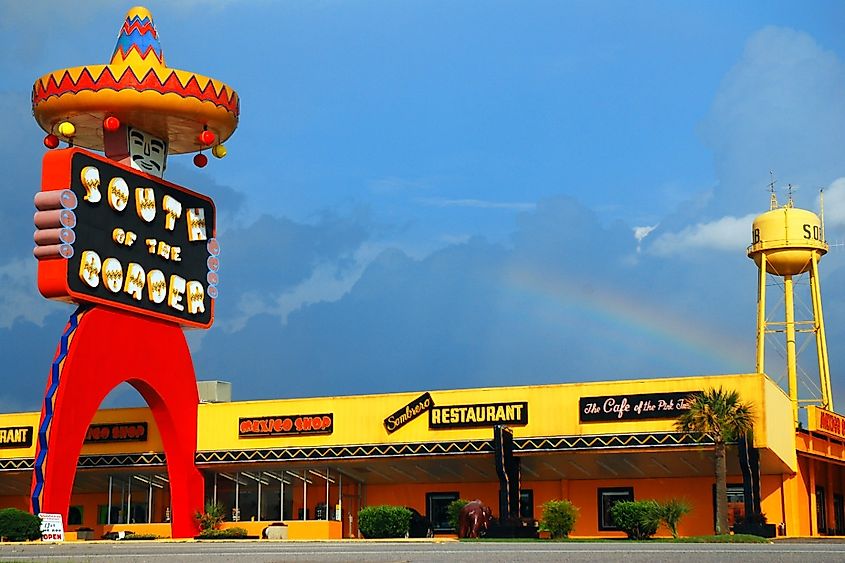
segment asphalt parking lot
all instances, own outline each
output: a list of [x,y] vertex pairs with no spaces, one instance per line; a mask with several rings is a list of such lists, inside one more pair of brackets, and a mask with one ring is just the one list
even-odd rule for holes
[[355,561],[378,562],[436,562],[481,560],[492,563],[519,561],[625,561],[629,563],[693,561],[720,561],[750,563],[770,563],[800,561],[827,562],[845,562],[845,543],[792,541],[769,544],[690,544],[610,542],[467,542],[429,541],[408,541],[272,542],[268,541],[162,542],[85,542],[61,544],[0,544],[0,561],[116,562],[238,562],[346,562]]

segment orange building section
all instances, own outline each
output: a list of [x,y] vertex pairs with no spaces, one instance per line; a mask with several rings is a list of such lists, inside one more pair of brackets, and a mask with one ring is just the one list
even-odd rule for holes
[[[374,395],[200,404],[196,461],[205,481],[205,501],[223,504],[226,527],[239,526],[258,537],[271,522],[285,521],[288,538],[359,538],[357,515],[362,507],[387,504],[413,508],[439,536],[456,534],[443,514],[452,499],[481,500],[498,516],[500,491],[493,427],[499,423],[513,430],[513,457],[519,461],[520,516],[528,523],[542,519],[542,505],[549,500],[568,499],[580,510],[573,537],[624,538],[608,519],[609,505],[620,499],[684,499],[693,510],[679,522],[681,535],[706,535],[714,533],[713,446],[707,437],[687,435],[674,429],[675,412],[663,415],[658,408],[671,409],[678,397],[713,386],[735,389],[755,407],[754,434],[747,451],[756,454],[756,473],[742,469],[739,443],[728,446],[729,518],[732,526],[746,516],[750,494],[746,476],[759,485],[759,511],[765,515],[773,535],[790,536],[845,535],[845,442],[836,432],[845,430],[830,411],[816,412],[808,429],[794,430],[790,397],[763,374],[436,391]],[[74,520],[66,523],[67,531],[80,537],[121,530],[167,535],[171,489],[162,453],[163,437],[148,409],[109,409],[97,413],[93,424],[147,424],[142,440],[116,439],[85,444],[80,458],[71,503]],[[21,441],[38,422],[38,413],[0,414],[0,439],[0,504],[26,509],[34,446]],[[319,417],[325,424],[307,426]]]

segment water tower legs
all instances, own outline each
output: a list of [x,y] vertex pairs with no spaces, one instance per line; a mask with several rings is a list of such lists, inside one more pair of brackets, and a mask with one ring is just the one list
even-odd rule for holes
[[797,360],[795,341],[796,336],[794,313],[794,305],[793,282],[791,274],[783,276],[784,284],[785,320],[786,342],[786,357],[789,395],[793,406],[794,421],[798,421],[798,393],[796,360]]
[[756,369],[757,373],[765,373],[765,350],[766,328],[766,284],[767,280],[766,257],[764,253],[760,257],[761,263],[759,267],[757,314],[757,352]]
[[818,257],[813,253],[810,272],[810,286],[814,317],[814,327],[816,334],[816,342],[821,391],[822,395],[822,407],[831,411],[834,409],[827,348],[818,271]]

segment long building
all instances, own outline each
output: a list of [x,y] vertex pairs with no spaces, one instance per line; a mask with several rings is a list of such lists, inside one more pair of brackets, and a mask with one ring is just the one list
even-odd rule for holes
[[[201,397],[214,401],[200,404],[196,463],[205,476],[206,501],[225,505],[227,526],[238,525],[257,535],[271,522],[285,521],[289,538],[358,538],[357,513],[362,506],[389,504],[411,507],[429,520],[436,534],[453,534],[445,509],[454,499],[481,499],[498,513],[502,459],[493,434],[504,426],[512,431],[510,477],[523,519],[539,519],[544,501],[569,498],[581,511],[573,535],[583,537],[623,537],[609,517],[609,507],[619,499],[686,499],[694,509],[679,525],[682,535],[713,534],[715,519],[712,438],[678,432],[674,424],[690,393],[710,388],[734,389],[755,408],[753,440],[728,446],[729,518],[734,524],[749,510],[763,512],[778,535],[813,536],[845,533],[845,417],[810,406],[807,428],[794,428],[791,398],[763,373],[642,380],[447,390],[425,392],[233,402],[226,400],[226,385],[201,383]],[[94,537],[121,529],[169,536],[169,486],[161,436],[147,407],[100,410],[89,430],[79,461],[66,528],[71,539],[79,528],[92,528]],[[27,509],[34,454],[33,435],[39,422],[39,412],[0,414],[0,505]]]

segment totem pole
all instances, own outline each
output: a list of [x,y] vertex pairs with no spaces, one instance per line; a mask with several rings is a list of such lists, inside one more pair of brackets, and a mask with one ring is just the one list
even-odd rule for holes
[[211,327],[218,282],[219,246],[215,238],[215,208],[211,198],[162,180],[168,154],[196,153],[194,163],[202,168],[208,161],[204,149],[221,159],[226,152],[222,142],[230,137],[238,124],[239,102],[236,92],[220,81],[166,66],[150,11],[140,6],[128,11],[110,63],[62,69],[43,76],[34,85],[32,103],[34,117],[47,134],[44,145],[53,150],[64,140],[68,148],[47,151],[43,159],[41,191],[35,196],[35,236],[39,291],[46,297],[78,304],[62,335],[47,382],[38,433],[31,493],[31,511],[67,515],[78,460],[88,426],[105,396],[120,383],[129,382],[148,403],[163,440],[170,485],[172,537],[189,537],[196,534],[195,512],[203,510],[203,477],[195,466],[198,394],[191,356],[182,329]]

